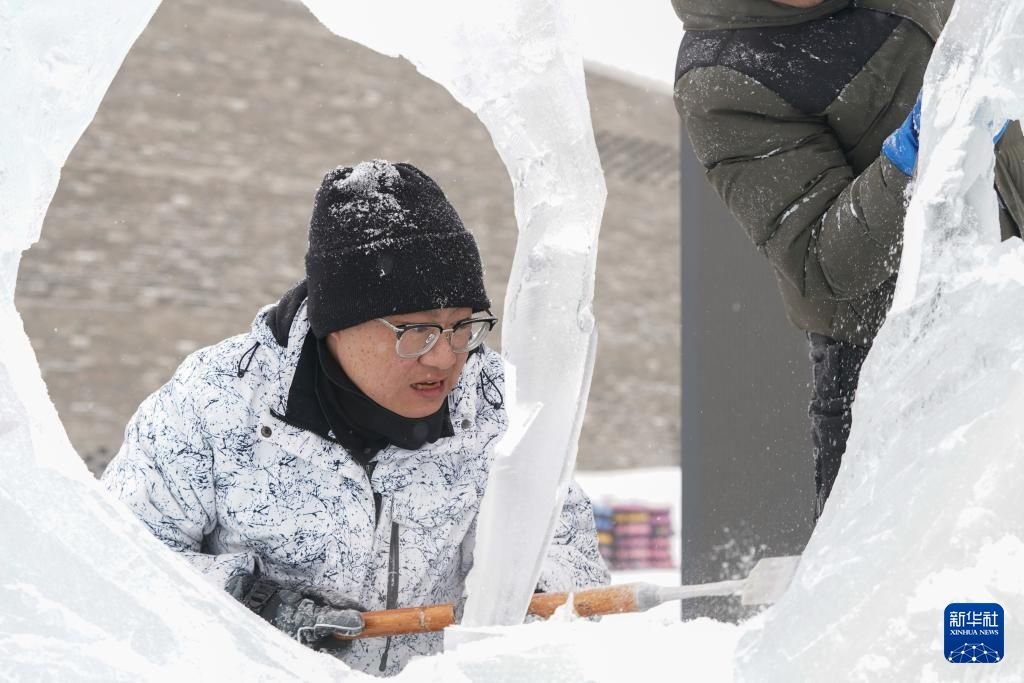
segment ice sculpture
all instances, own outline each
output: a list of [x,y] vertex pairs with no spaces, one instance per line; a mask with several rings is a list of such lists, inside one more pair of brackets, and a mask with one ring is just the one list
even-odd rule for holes
[[110,502],[72,449],[48,395],[12,297],[21,253],[36,240],[65,159],[94,114],[124,56],[157,7],[157,0],[67,0],[59,2],[0,4],[0,66],[4,95],[0,110],[0,282],[0,463],[0,549],[0,680],[21,680],[294,680],[297,674],[309,680],[332,681],[361,678],[333,659],[312,653],[252,617],[226,594],[207,584],[124,510]]
[[6,1],[0,4],[0,68],[4,95],[0,104],[0,233],[0,291],[4,334],[0,335],[0,359],[17,397],[31,418],[32,437],[39,459],[63,464],[63,455],[71,448],[34,362],[23,362],[34,355],[12,302],[21,254],[38,239],[44,216],[58,184],[60,168],[98,108],[101,99],[128,50],[157,7],[158,0],[134,3],[122,0],[111,5],[96,2],[24,3]]
[[[993,180],[993,134],[1005,120],[1024,117],[1024,75],[1019,62],[1024,50],[1024,4],[959,0],[926,74],[922,151],[913,199],[909,210],[897,301],[863,369],[847,454],[829,504],[805,552],[802,566],[788,595],[768,613],[764,626],[746,635],[740,645],[739,679],[759,683],[834,680],[837,674],[850,681],[964,680],[965,675],[1008,681],[1024,680],[1024,634],[1015,622],[1024,611],[1024,525],[1019,492],[1024,489],[1024,314],[1024,246],[1018,238],[1000,245]],[[969,671],[948,662],[943,642],[945,606],[955,602],[997,602],[1007,614],[1006,660]]]
[[479,519],[477,542],[463,623],[474,625],[521,623],[539,574],[541,561],[571,476],[592,371],[596,337],[592,301],[598,230],[604,205],[605,186],[593,136],[580,53],[573,29],[572,0],[488,3],[460,0],[437,3],[382,2],[357,9],[328,0],[303,0],[330,30],[387,54],[405,56],[426,76],[440,83],[484,122],[513,182],[519,235],[504,311],[502,348],[516,375],[505,392],[512,426],[499,446]]

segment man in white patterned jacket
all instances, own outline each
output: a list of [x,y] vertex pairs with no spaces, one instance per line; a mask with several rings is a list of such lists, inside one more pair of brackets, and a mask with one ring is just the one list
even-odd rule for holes
[[[104,474],[103,483],[162,540],[208,577],[283,631],[314,648],[331,651],[356,669],[372,673],[397,674],[411,657],[440,651],[441,635],[427,634],[341,641],[331,635],[358,632],[362,626],[360,611],[461,601],[472,556],[476,520],[495,444],[506,427],[501,356],[481,344],[497,320],[490,316],[477,245],[438,186],[413,165],[375,161],[329,171],[317,193],[310,225],[305,280],[275,304],[259,311],[250,331],[189,355],[168,383],[143,402],[126,429],[125,443]],[[599,555],[590,502],[575,485],[569,491],[537,588],[560,591],[607,583],[609,575]]]

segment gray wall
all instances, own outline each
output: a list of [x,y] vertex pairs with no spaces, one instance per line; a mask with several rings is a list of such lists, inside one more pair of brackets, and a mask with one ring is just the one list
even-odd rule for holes
[[[682,582],[693,583],[744,577],[755,559],[801,551],[809,535],[813,511],[813,464],[806,416],[810,373],[805,336],[788,323],[771,269],[712,189],[696,159],[684,127],[680,147],[682,271],[681,321],[682,387],[681,399],[682,541]],[[739,614],[737,601],[709,599],[683,604],[684,618],[705,615],[728,619]]]

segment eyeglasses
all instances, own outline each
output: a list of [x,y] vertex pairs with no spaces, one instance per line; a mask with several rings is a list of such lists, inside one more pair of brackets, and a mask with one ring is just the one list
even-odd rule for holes
[[429,352],[435,345],[442,335],[447,334],[450,347],[454,353],[465,353],[481,345],[498,321],[495,317],[490,316],[488,311],[488,317],[467,318],[456,323],[450,328],[443,328],[440,324],[430,323],[416,323],[395,325],[382,318],[375,319],[387,326],[395,333],[396,339],[395,349],[398,356],[408,359],[419,357]]

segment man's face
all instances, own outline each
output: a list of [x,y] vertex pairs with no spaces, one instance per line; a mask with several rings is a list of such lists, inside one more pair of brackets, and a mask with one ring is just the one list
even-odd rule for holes
[[[439,410],[456,384],[468,356],[467,352],[453,353],[447,335],[443,335],[427,353],[416,358],[401,358],[396,351],[396,336],[392,330],[377,320],[371,320],[356,326],[330,333],[327,339],[328,347],[349,377],[366,395],[383,407],[406,418],[423,418]],[[393,325],[416,323],[437,323],[447,329],[472,315],[470,308],[448,308],[430,311],[392,316],[385,318]]]
[[821,4],[824,0],[771,0],[777,4],[798,8],[811,8]]

